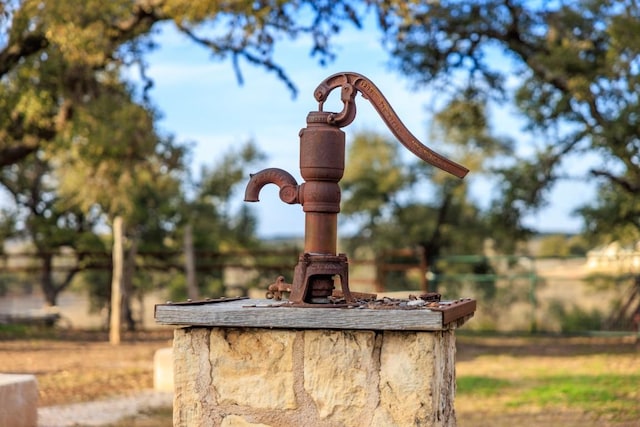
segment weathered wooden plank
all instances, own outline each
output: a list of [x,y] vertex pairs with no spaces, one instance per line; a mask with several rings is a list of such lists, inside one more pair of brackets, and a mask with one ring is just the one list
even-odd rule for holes
[[389,330],[435,331],[448,329],[451,325],[443,323],[443,312],[424,309],[414,310],[346,308],[311,308],[267,307],[275,303],[271,300],[244,299],[244,300],[195,305],[160,304],[155,306],[155,319],[158,324],[224,327],[236,327],[324,329]]

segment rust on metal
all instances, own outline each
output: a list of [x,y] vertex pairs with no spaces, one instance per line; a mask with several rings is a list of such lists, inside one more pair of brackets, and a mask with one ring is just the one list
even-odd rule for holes
[[342,87],[342,101],[345,107],[341,113],[332,113],[327,120],[335,122],[341,127],[350,124],[355,117],[356,111],[354,99],[357,92],[361,92],[364,98],[369,100],[387,126],[400,142],[410,151],[422,160],[456,176],[462,178],[468,173],[468,169],[435,152],[423,144],[407,129],[380,90],[366,77],[357,73],[349,72],[335,73],[323,81],[316,89],[314,93],[316,99],[319,103],[319,110],[322,111],[323,105],[331,91],[337,87]]
[[443,302],[442,301],[438,307],[427,307],[434,311],[441,311],[443,315],[443,324],[448,324],[454,321],[462,318],[475,312],[476,308],[476,302],[474,299],[466,298],[460,298],[462,299],[451,301]]
[[[307,126],[300,131],[300,171],[304,182],[299,184],[291,174],[279,168],[265,169],[251,176],[246,188],[245,202],[257,202],[262,188],[268,184],[276,184],[280,190],[279,196],[285,203],[302,205],[305,216],[305,239],[304,249],[295,268],[293,282],[290,287],[290,301],[295,304],[312,306],[331,303],[335,279],[339,278],[345,304],[352,304],[357,300],[349,290],[348,273],[348,263],[346,255],[337,253],[337,215],[340,211],[341,193],[339,183],[343,176],[345,165],[345,135],[341,128],[352,123],[356,115],[355,95],[359,92],[368,99],[390,130],[406,148],[422,160],[462,179],[467,174],[468,169],[435,152],[423,144],[406,128],[379,89],[367,77],[351,72],[342,72],[331,76],[321,82],[314,92],[315,99],[319,102],[318,111],[309,112],[306,121]],[[344,105],[343,111],[336,113],[323,111],[324,103],[335,88],[341,88],[341,100]],[[283,292],[276,281],[273,295],[274,299]]]
[[269,285],[266,295],[266,299],[282,300],[284,293],[290,293],[292,288],[291,284],[286,283],[284,276],[278,276],[276,280],[273,284]]

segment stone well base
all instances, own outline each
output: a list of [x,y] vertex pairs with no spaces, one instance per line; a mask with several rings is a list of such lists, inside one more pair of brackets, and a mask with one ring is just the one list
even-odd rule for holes
[[190,427],[217,426],[358,426],[455,426],[454,400],[455,390],[455,339],[453,330],[429,331],[305,330],[214,327],[189,327],[175,330],[174,343],[175,394],[174,407],[174,426]]
[[35,375],[0,374],[0,426],[13,427],[37,427],[37,416],[38,390]]

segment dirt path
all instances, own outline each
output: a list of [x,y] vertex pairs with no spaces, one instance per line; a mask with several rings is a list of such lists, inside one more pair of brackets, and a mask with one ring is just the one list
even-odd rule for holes
[[[124,418],[131,417],[161,408],[172,408],[173,392],[157,392],[153,390],[146,390],[119,397],[115,397],[88,402],[84,402],[67,405],[59,405],[42,407],[38,408],[38,427],[52,427],[103,426],[116,423]],[[158,427],[163,419],[150,425]],[[169,422],[165,425],[171,425],[170,418],[165,416]]]
[[36,375],[39,392],[39,407],[90,401],[149,389],[153,388],[153,357],[156,350],[171,346],[172,331],[131,334],[126,336],[121,345],[113,346],[109,344],[106,334],[75,331],[68,331],[54,339],[5,340],[0,345],[0,367],[4,373],[23,373]]

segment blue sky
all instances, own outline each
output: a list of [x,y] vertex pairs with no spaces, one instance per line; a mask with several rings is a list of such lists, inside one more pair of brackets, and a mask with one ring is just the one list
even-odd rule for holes
[[[370,25],[363,31],[347,30],[334,39],[337,52],[336,60],[325,67],[320,67],[315,59],[310,57],[307,41],[282,41],[275,56],[298,88],[298,95],[294,100],[289,90],[274,74],[248,64],[242,64],[244,85],[238,84],[230,61],[213,61],[205,49],[191,42],[170,27],[164,27],[158,41],[161,47],[149,56],[149,75],[156,83],[150,95],[164,117],[159,125],[163,130],[173,134],[181,141],[195,142],[192,168],[197,172],[201,164],[211,165],[229,150],[251,139],[268,155],[267,161],[255,168],[278,167],[288,171],[300,181],[298,159],[298,131],[305,126],[306,113],[317,110],[317,103],[313,97],[313,91],[320,82],[335,72],[352,71],[365,75],[379,87],[408,128],[420,139],[425,138],[427,126],[426,106],[435,99],[429,92],[412,90],[410,83],[388,68],[388,55],[380,48],[379,35]],[[576,181],[559,185],[554,191],[549,208],[527,218],[527,223],[544,231],[577,231],[582,223],[569,215],[575,206],[593,197],[592,185]],[[276,186],[269,185],[262,190],[260,203],[251,205],[259,219],[259,234],[265,237],[283,235],[303,235],[305,218],[299,205],[286,205],[279,200]],[[368,102],[358,95],[357,101],[358,113],[353,124],[343,129],[349,137],[362,130],[372,130],[393,137]],[[528,151],[531,141],[528,136],[519,132],[522,125],[506,111],[497,111],[494,119],[498,132],[515,136],[523,151]],[[473,194],[480,200],[492,191],[488,182],[474,178],[471,173],[467,179],[473,180]],[[337,89],[324,110],[341,111]],[[242,187],[235,203],[242,203]]]

